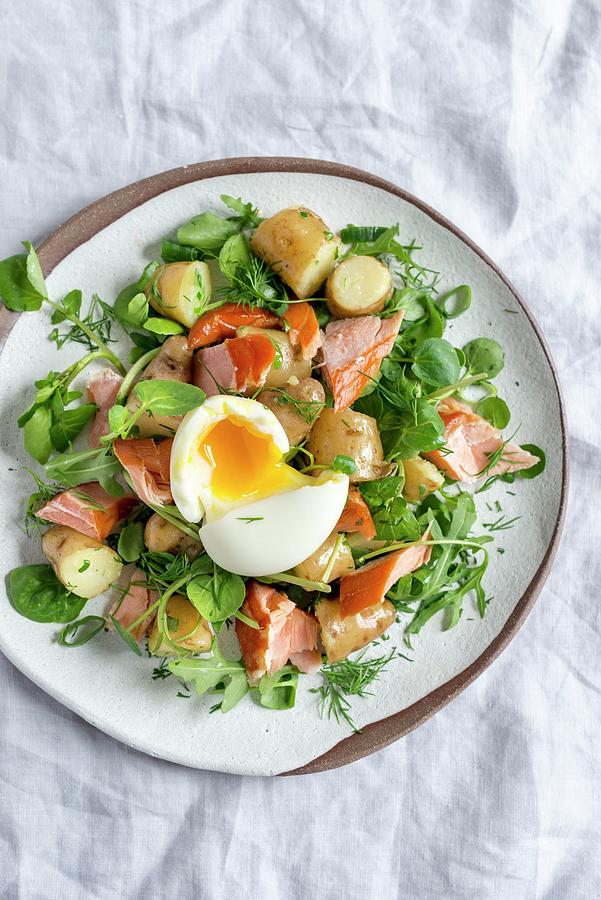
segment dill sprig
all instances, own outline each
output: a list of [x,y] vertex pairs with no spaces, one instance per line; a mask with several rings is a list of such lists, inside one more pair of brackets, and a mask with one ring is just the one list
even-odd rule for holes
[[228,272],[228,277],[231,283],[229,286],[221,288],[219,292],[226,301],[252,306],[258,306],[270,309],[274,314],[281,315],[287,310],[288,298],[284,285],[274,273],[263,261],[251,254],[247,265],[238,265],[233,272]]
[[360,730],[356,726],[351,715],[351,704],[347,697],[354,696],[364,698],[372,694],[366,689],[380,677],[381,673],[390,662],[399,655],[394,647],[389,654],[365,660],[365,649],[355,660],[345,659],[336,663],[323,665],[321,672],[325,683],[310,691],[319,695],[320,716],[334,717],[337,723],[344,721],[356,732]]
[[[114,318],[114,310],[96,294],[94,294],[87,313],[79,322],[75,322],[64,332],[59,331],[58,327],[54,327],[49,335],[49,339],[55,342],[58,349],[68,342],[75,342],[83,345],[91,351],[98,347],[98,340],[94,340],[90,335],[90,331],[105,344],[116,341],[111,335]],[[58,306],[52,316],[52,322],[56,325],[64,321],[66,317],[63,311]],[[79,313],[79,305],[75,311]],[[65,308],[69,311],[69,305]]]
[[313,425],[320,413],[323,407],[323,403],[318,400],[305,400],[292,396],[289,392],[282,388],[271,388],[272,393],[276,394],[275,401],[280,406],[287,405],[291,406],[298,415],[305,421],[307,425]]

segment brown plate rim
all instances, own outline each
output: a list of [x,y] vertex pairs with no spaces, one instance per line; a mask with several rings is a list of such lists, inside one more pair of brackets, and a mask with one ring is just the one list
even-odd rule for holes
[[[418,727],[446,705],[473,682],[497,657],[515,636],[529,614],[549,573],[557,551],[565,517],[568,481],[568,446],[564,403],[555,365],[539,326],[527,305],[506,276],[486,253],[455,225],[427,204],[391,182],[363,170],[333,161],[291,157],[233,157],[193,164],[162,172],[128,185],[96,201],[74,215],[52,233],[38,248],[43,273],[47,276],[59,262],[75,249],[122,216],[154,197],[178,186],[215,177],[249,173],[291,172],[330,175],[365,183],[388,192],[415,206],[462,241],[490,267],[510,291],[526,315],[539,341],[553,376],[559,404],[562,447],[562,476],[559,510],[550,541],[542,562],[527,588],[516,604],[501,631],[475,661],[458,675],[402,711],[366,726],[362,731],[345,738],[325,753],[303,766],[281,774],[286,776],[316,773],[346,765],[381,749]],[[0,351],[18,316],[2,307],[0,311]]]

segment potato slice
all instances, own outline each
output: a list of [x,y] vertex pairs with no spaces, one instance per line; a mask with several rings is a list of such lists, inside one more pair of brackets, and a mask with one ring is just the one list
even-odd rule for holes
[[158,552],[168,552],[176,555],[185,553],[191,560],[196,558],[203,549],[200,540],[195,540],[165,519],[159,513],[154,513],[147,521],[144,531],[144,541],[148,550]]
[[[188,348],[186,336],[176,334],[165,341],[156,357],[149,363],[139,381],[155,379],[170,380],[186,383],[191,382],[193,352]],[[154,416],[145,412],[137,421],[138,433],[141,438],[160,436],[173,436],[181,420],[182,416]],[[134,412],[141,404],[133,389],[129,395],[126,406],[129,412]]]
[[349,409],[336,413],[332,408],[325,408],[311,430],[306,448],[314,455],[316,464],[330,465],[336,455],[347,455],[355,461],[356,469],[350,476],[350,481],[354,483],[382,478],[394,470],[394,465],[384,461],[384,454],[376,420],[369,416]]
[[344,618],[340,617],[340,603],[338,599],[319,601],[315,606],[315,613],[321,626],[321,638],[329,663],[335,663],[345,658],[350,654],[366,646],[388,629],[394,621],[396,613],[393,605],[387,600],[367,608],[361,612]]
[[189,329],[198,318],[204,305],[210,298],[212,289],[210,272],[207,264],[202,261],[193,261],[189,262],[175,262],[159,267],[145,289],[150,304],[160,315],[178,322]]
[[67,526],[53,525],[42,537],[42,549],[60,582],[79,597],[90,599],[103,593],[120,576],[123,566],[119,556],[110,547]]
[[405,479],[403,489],[403,497],[410,502],[417,503],[441,487],[445,480],[444,475],[430,462],[420,457],[403,460],[402,465]]
[[304,359],[296,349],[292,347],[290,340],[286,332],[273,329],[258,328],[253,326],[240,326],[236,332],[238,337],[253,334],[263,334],[269,337],[277,349],[275,361],[267,375],[264,387],[283,387],[292,379],[301,380],[311,375],[311,361]]
[[332,315],[342,318],[353,317],[381,312],[393,292],[392,276],[388,268],[382,262],[371,256],[351,256],[340,263],[328,278],[326,289],[327,306]]
[[[185,596],[175,594],[168,600],[166,611],[170,638],[179,648],[196,653],[202,653],[210,650],[212,642],[212,634],[208,624],[200,615],[191,602]],[[159,633],[157,621],[155,618],[149,639],[148,646],[149,652],[156,656],[166,656],[177,655],[177,651]]]
[[292,289],[298,298],[305,299],[313,295],[332,271],[340,250],[341,240],[329,230],[321,218],[311,211],[303,207],[294,207],[282,210],[270,218],[263,221],[251,238],[251,249],[268,264]]
[[323,408],[325,400],[325,392],[321,383],[312,378],[305,378],[295,383],[287,384],[284,389],[274,390],[264,390],[257,396],[257,400],[269,408],[279,420],[287,435],[290,445],[297,447],[309,432],[313,423],[317,418]]
[[350,548],[346,540],[340,542],[328,577],[324,579],[324,575],[331,563],[332,556],[338,537],[338,532],[333,532],[320,546],[317,550],[301,563],[294,568],[294,575],[313,581],[324,581],[330,583],[338,578],[348,574],[355,569],[353,556]]

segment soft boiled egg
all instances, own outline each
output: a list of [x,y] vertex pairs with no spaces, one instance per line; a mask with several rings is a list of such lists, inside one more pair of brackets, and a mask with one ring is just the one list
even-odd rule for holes
[[286,464],[284,457],[289,448],[287,437],[275,415],[258,401],[245,398],[219,395],[207,399],[204,404],[186,415],[177,430],[171,453],[171,491],[177,508],[189,522],[204,522],[199,533],[206,551],[220,566],[236,574],[251,576],[269,575],[288,570],[308,558],[332,532],[346,502],[349,482],[346,474],[325,470],[317,477],[306,476]]

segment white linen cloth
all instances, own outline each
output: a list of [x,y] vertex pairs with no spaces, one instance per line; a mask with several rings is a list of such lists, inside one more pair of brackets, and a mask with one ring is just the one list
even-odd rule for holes
[[235,155],[302,155],[337,160],[368,169],[403,186],[449,216],[497,261],[524,296],[541,324],[559,368],[571,428],[572,486],[565,537],[551,576],[524,629],[497,662],[451,705],[407,738],[348,768],[315,776],[284,779],[243,778],[189,770],[139,754],[107,737],[54,702],[0,656],[0,895],[11,900],[234,898],[346,900],[380,898],[506,900],[592,900],[601,896],[600,632],[601,440],[600,180],[601,10],[598,0],[364,2],[144,0],[31,0],[26,4],[1,0],[3,47],[0,56],[0,257],[18,251],[22,237],[38,241],[80,207],[128,182],[184,163]]

